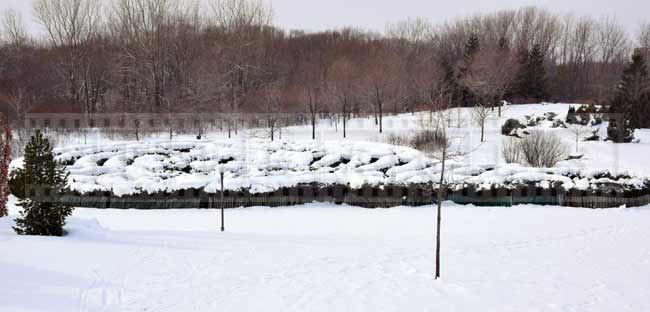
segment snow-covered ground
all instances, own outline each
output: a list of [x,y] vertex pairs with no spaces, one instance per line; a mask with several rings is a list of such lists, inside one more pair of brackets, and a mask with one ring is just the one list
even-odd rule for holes
[[511,208],[481,208],[448,204],[444,206],[442,280],[434,282],[434,207],[373,210],[320,204],[299,207],[234,209],[226,211],[226,233],[219,232],[219,212],[207,210],[181,210],[145,211],[77,209],[67,227],[70,236],[62,238],[23,237],[15,235],[10,228],[17,209],[11,207],[12,216],[0,219],[0,311],[14,312],[31,311],[324,311],[650,311],[650,245],[646,242],[650,234],[650,207],[627,209],[594,210],[553,207],[520,206]]
[[[65,228],[70,234],[62,238],[17,236],[11,228],[18,211],[11,197],[10,216],[0,220],[0,312],[47,311],[433,311],[650,311],[650,207],[598,210],[526,205],[509,208],[474,207],[445,203],[443,215],[443,280],[433,281],[435,210],[432,206],[414,208],[366,209],[322,203],[291,207],[234,209],[226,211],[226,232],[221,234],[218,210],[113,210],[77,209]],[[502,118],[488,122],[486,143],[481,144],[478,129],[469,123],[469,109],[460,111],[465,123],[451,132],[462,138],[464,148],[476,150],[461,161],[466,166],[502,166],[500,147],[504,139],[499,130],[506,119],[556,112],[562,120],[569,108],[567,104],[539,105],[510,106]],[[635,133],[642,143],[618,145],[607,142],[580,142],[584,159],[561,163],[558,169],[627,171],[643,177],[650,174],[645,158],[650,152],[650,129]],[[385,118],[385,134],[379,134],[371,119],[352,119],[346,144],[358,147],[384,141],[389,133],[412,133],[420,128],[421,115],[402,115]],[[316,146],[342,142],[341,133],[326,121],[320,122]],[[292,127],[282,132],[286,142],[309,142],[309,127]],[[106,139],[101,132],[87,136],[88,147],[129,143]],[[571,146],[575,143],[569,130],[548,128],[543,124],[540,129],[557,133]],[[79,136],[58,137],[58,148],[84,143]],[[225,133],[208,133],[205,141],[224,141]],[[237,140],[245,140],[254,134],[245,130]],[[193,141],[189,135],[175,138],[175,142]],[[161,134],[147,142],[165,137]]]

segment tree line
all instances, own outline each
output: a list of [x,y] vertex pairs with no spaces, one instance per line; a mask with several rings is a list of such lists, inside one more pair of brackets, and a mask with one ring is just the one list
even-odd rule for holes
[[[615,96],[618,81],[633,50],[638,47],[647,57],[650,45],[650,24],[642,26],[638,36],[631,36],[613,19],[596,19],[588,16],[560,15],[533,6],[462,18],[436,26],[423,19],[411,19],[388,25],[382,34],[351,27],[312,33],[296,30],[287,31],[274,25],[272,9],[258,0],[212,0],[207,3],[166,0],[37,0],[33,7],[34,15],[45,31],[45,38],[34,38],[26,31],[21,15],[7,10],[2,19],[2,42],[0,48],[0,101],[18,125],[29,111],[73,111],[90,115],[103,112],[136,113],[305,113],[315,129],[317,116],[324,114],[334,115],[342,122],[344,134],[346,120],[353,115],[375,116],[379,131],[383,130],[382,117],[386,114],[401,113],[446,106],[498,106],[501,100],[522,102],[561,101],[589,102]],[[272,129],[277,121],[270,117],[266,122]],[[227,119],[229,131],[238,125]]]

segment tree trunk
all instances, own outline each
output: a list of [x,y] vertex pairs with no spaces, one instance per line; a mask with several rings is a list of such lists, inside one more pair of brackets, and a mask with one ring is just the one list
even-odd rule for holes
[[383,106],[381,103],[378,108],[379,122],[379,132],[382,133],[383,133]]
[[312,140],[315,140],[316,138],[316,117],[314,112],[313,111],[311,115],[312,131]]
[[484,132],[485,126],[485,122],[484,120],[481,124],[481,143],[485,142],[484,141]]
[[444,181],[445,167],[445,158],[446,156],[444,152],[441,166],[442,166],[440,181],[437,194],[437,217],[436,240],[436,258],[435,279],[439,279],[441,276],[440,272],[441,260],[441,222],[442,218],[441,214],[442,210],[442,204],[444,197],[444,192],[446,192],[446,189]]
[[347,134],[346,131],[346,115],[344,112],[343,117],[343,136],[345,139]]

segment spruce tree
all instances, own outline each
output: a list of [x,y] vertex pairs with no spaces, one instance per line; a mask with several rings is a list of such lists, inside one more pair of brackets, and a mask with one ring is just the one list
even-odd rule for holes
[[520,54],[520,70],[517,81],[517,85],[519,96],[540,102],[547,99],[548,95],[546,81],[546,72],[544,63],[545,57],[544,52],[539,44],[535,44],[530,51],[522,51]]
[[22,210],[20,218],[16,219],[16,225],[14,229],[19,235],[64,236],[65,219],[72,213],[73,208],[60,203],[60,197],[63,193],[65,187],[67,176],[64,172],[63,165],[55,161],[49,141],[44,137],[38,129],[25,148],[24,167],[18,175],[22,177],[25,188],[25,197],[18,202]]
[[647,67],[643,55],[639,49],[635,50],[631,61],[625,68],[615,96],[611,104],[610,111],[610,123],[608,129],[608,136],[610,140],[620,143],[625,142],[630,142],[633,138],[634,130],[643,127],[648,127],[650,122],[648,115],[650,104],[650,79],[648,75]]
[[473,106],[476,99],[474,94],[464,85],[460,82],[468,72],[474,60],[475,55],[480,51],[480,40],[477,32],[472,32],[466,42],[463,61],[460,67],[460,71],[458,75],[453,77],[455,78],[454,85],[454,98],[460,100],[463,106]]
[[530,93],[533,98],[539,102],[544,100],[547,98],[546,79],[546,72],[544,63],[545,57],[544,53],[541,48],[540,44],[535,44],[530,52],[528,60],[529,64],[530,86]]
[[466,61],[467,61],[473,57],[480,49],[480,40],[478,35],[476,32],[472,32],[469,37],[467,43],[466,41],[464,57]]

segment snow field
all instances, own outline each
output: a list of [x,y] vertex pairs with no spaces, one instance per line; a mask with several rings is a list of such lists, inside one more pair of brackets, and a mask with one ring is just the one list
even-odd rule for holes
[[0,311],[394,311],[648,311],[650,307],[650,248],[648,244],[650,208],[595,210],[529,206],[506,208],[480,208],[446,203],[443,213],[443,281],[433,281],[434,237],[434,207],[382,209],[375,210],[319,204],[296,207],[235,209],[226,211],[226,233],[219,232],[219,212],[207,210],[146,211],[77,209],[68,224],[69,236],[62,238],[18,237],[10,229],[16,209],[12,208],[11,217],[0,219],[0,268],[3,281],[0,285]]

